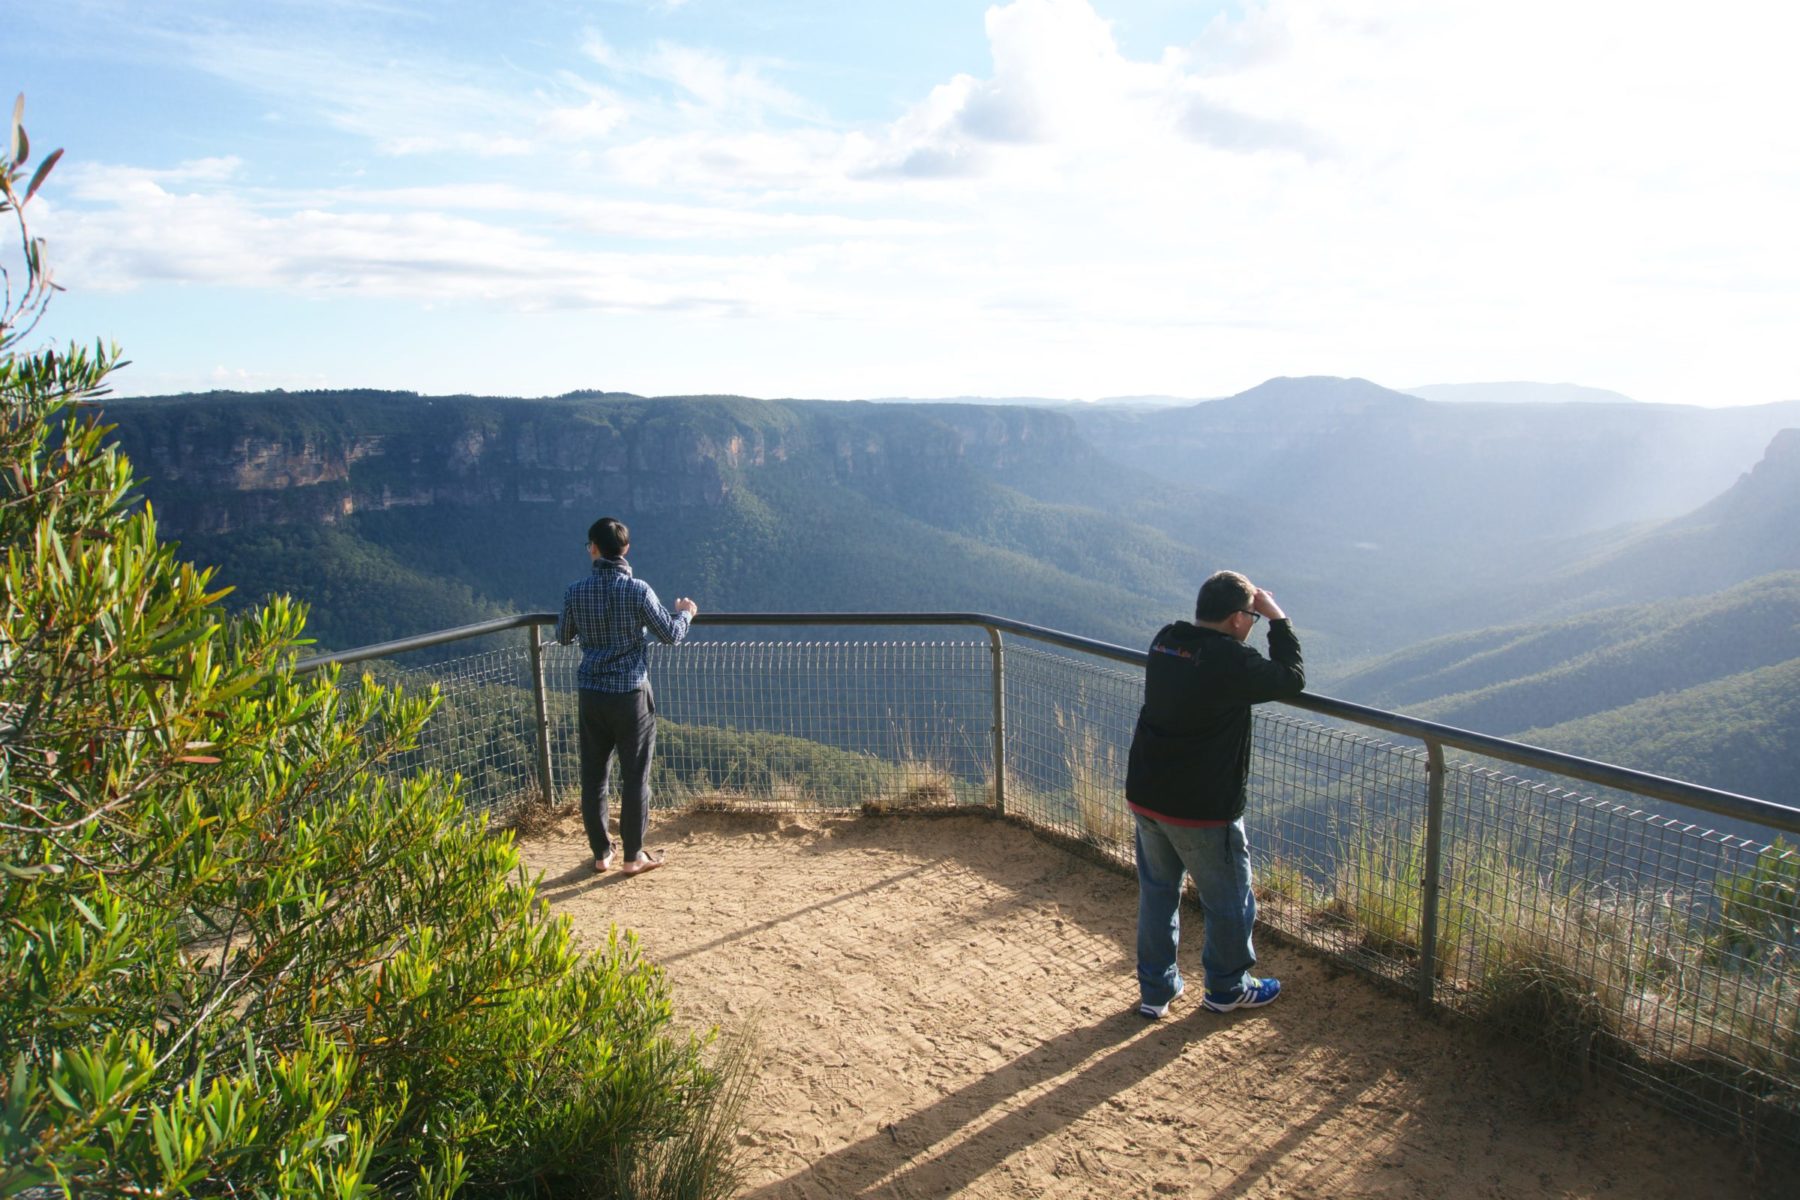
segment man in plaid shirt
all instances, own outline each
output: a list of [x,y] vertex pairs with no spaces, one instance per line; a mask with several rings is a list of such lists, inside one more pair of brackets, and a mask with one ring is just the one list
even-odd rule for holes
[[663,859],[642,847],[647,828],[649,792],[648,775],[655,745],[655,704],[647,673],[648,634],[669,645],[683,641],[698,610],[692,599],[678,598],[671,616],[648,584],[635,578],[625,559],[631,540],[625,524],[606,516],[589,527],[589,548],[593,573],[568,587],[557,627],[557,641],[564,645],[579,638],[583,651],[578,677],[581,813],[597,872],[609,869],[615,860],[604,805],[612,755],[617,749],[622,774],[620,832],[624,853],[622,873],[635,874],[661,866]]

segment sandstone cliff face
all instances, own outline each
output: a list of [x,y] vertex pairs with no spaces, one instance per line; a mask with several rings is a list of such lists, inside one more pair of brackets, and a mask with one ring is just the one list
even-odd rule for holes
[[276,394],[261,396],[173,397],[115,402],[107,414],[169,533],[226,533],[264,525],[332,523],[357,513],[413,506],[513,503],[648,513],[718,506],[756,473],[778,470],[880,493],[917,485],[920,478],[966,466],[992,471],[1036,457],[1080,455],[1085,448],[1066,419],[1046,412],[973,406],[751,401],[736,399],[608,400],[501,400],[465,397],[431,398],[392,393]]
[[1704,525],[1722,519],[1738,523],[1750,520],[1767,526],[1769,534],[1792,543],[1800,534],[1800,428],[1787,428],[1776,432],[1760,461],[1740,478],[1734,487],[1686,520],[1690,523]]
[[1789,488],[1793,480],[1800,476],[1800,428],[1787,428],[1778,432],[1772,440],[1762,461],[1754,471],[1777,478],[1777,485],[1791,498],[1794,494]]

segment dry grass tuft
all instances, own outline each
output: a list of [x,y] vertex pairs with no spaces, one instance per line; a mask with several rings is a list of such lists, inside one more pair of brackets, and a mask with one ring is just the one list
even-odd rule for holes
[[1590,1083],[1595,1065],[1604,1057],[1617,1058],[1625,1048],[1613,1024],[1614,1017],[1588,980],[1569,966],[1547,945],[1533,949],[1511,946],[1504,962],[1488,970],[1475,987],[1475,1016],[1492,1033],[1543,1047],[1552,1080],[1578,1090]]
[[1076,821],[1083,834],[1101,844],[1128,846],[1132,845],[1132,830],[1129,812],[1123,800],[1123,775],[1117,746],[1103,743],[1093,723],[1081,722],[1059,708],[1055,713],[1057,727],[1064,735],[1067,747],[1063,762],[1069,774]]
[[879,815],[926,810],[949,810],[962,808],[953,777],[946,771],[931,764],[914,762],[906,765],[901,786],[896,790],[867,800],[861,806],[861,811],[869,815]]
[[578,812],[573,805],[555,806],[545,805],[534,796],[521,796],[515,803],[497,807],[490,811],[489,830],[513,832],[518,838],[534,838],[564,832],[570,819],[578,819]]

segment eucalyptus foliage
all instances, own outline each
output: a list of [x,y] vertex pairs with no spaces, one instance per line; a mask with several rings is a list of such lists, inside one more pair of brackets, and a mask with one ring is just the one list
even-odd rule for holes
[[290,672],[304,613],[282,597],[228,622],[210,578],[161,542],[150,507],[132,505],[133,471],[88,407],[118,362],[111,348],[23,351],[22,340],[54,290],[22,212],[53,159],[28,176],[29,147],[16,110],[0,178],[0,214],[15,222],[24,252],[0,310],[0,592],[0,1196],[210,1195],[292,1197],[662,1194],[678,1160],[684,1194],[718,1194],[721,1137],[710,1105],[720,1086],[693,1039],[673,1037],[667,983],[626,936],[584,955],[536,898],[509,840],[490,836],[460,803],[457,781],[426,772],[399,779],[383,764],[417,740],[436,698]]

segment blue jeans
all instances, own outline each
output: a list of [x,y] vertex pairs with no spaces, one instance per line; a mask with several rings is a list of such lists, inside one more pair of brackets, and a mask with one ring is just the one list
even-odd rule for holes
[[1137,970],[1142,1001],[1158,1006],[1171,1000],[1184,984],[1176,962],[1180,928],[1179,902],[1184,875],[1192,875],[1204,912],[1203,966],[1208,994],[1233,995],[1246,986],[1249,969],[1256,961],[1252,937],[1256,909],[1245,833],[1242,819],[1223,826],[1203,828],[1170,825],[1134,813],[1136,858],[1140,892],[1137,938]]

